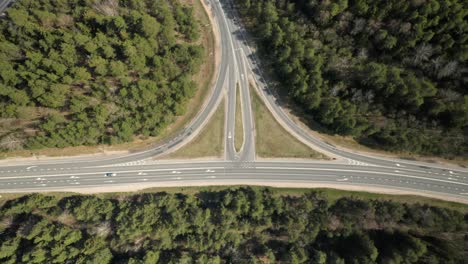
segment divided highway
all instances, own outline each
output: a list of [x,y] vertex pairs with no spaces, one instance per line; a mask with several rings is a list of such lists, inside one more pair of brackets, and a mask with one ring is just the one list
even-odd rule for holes
[[[175,182],[180,185],[195,183],[201,184],[252,183],[290,183],[294,184],[323,183],[344,186],[370,186],[395,190],[404,190],[419,194],[431,194],[464,201],[468,203],[468,171],[460,168],[452,168],[426,163],[374,157],[348,151],[331,145],[308,133],[291,119],[282,108],[268,87],[268,83],[262,75],[259,62],[247,43],[249,36],[237,22],[236,12],[232,7],[232,1],[206,1],[216,20],[221,40],[221,58],[214,89],[204,108],[184,130],[169,140],[146,151],[126,155],[97,158],[68,158],[61,160],[37,161],[0,165],[0,192],[67,190],[74,190],[98,186],[117,186],[136,184],[158,183],[162,185]],[[248,81],[249,77],[254,79],[260,95],[274,115],[295,137],[340,158],[335,161],[308,162],[262,161],[255,161],[255,133]],[[226,94],[228,104],[226,116],[225,143],[225,160],[198,162],[190,161],[176,162],[159,162],[151,159],[156,156],[165,153],[187,141],[199,132]],[[241,93],[241,106],[244,131],[244,143],[238,154],[234,149],[236,92],[237,83]],[[106,172],[116,173],[115,177],[105,177]]]
[[[299,125],[295,123],[287,113],[283,109],[273,91],[268,88],[268,80],[263,76],[260,62],[258,58],[248,45],[250,37],[243,27],[238,27],[237,31],[233,33],[238,37],[234,38],[236,46],[240,48],[247,63],[249,74],[254,80],[257,86],[257,89],[269,109],[280,123],[285,125],[288,131],[292,131],[294,136],[303,141],[307,142],[324,151],[338,157],[344,158],[349,164],[364,165],[370,164],[374,165],[396,167],[407,167],[413,169],[428,169],[443,173],[447,168],[440,165],[431,164],[423,162],[412,161],[371,156],[357,153],[334,146],[310,134]],[[236,8],[235,10],[232,0],[224,2],[224,10],[229,10],[229,14],[233,20],[240,21]],[[466,173],[468,170],[462,170]]]
[[[4,167],[0,173],[0,192],[8,192],[58,190],[72,190],[82,188],[117,185],[122,186],[129,186],[133,184],[160,183],[162,185],[175,182],[181,185],[193,183],[208,183],[221,185],[228,183],[248,183],[252,182],[270,184],[286,183],[303,184],[323,183],[327,184],[347,186],[383,187],[391,189],[408,191],[414,193],[426,194],[463,199],[468,198],[468,175],[455,173],[442,175],[428,174],[424,171],[396,170],[389,168],[379,168],[327,163],[297,162],[255,162],[255,166],[243,166],[248,164],[243,163],[239,165],[229,161],[207,161],[209,162],[173,163],[157,163],[145,165],[134,166],[79,168],[46,169],[40,166],[32,166],[22,171],[8,171]],[[106,177],[105,174],[111,170],[116,175],[112,177]]]

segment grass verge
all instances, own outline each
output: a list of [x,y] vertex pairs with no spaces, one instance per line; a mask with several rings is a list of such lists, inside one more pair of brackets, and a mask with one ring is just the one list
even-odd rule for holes
[[179,149],[162,157],[165,159],[181,159],[192,158],[211,157],[215,157],[219,158],[222,157],[224,149],[224,119],[225,121],[224,99],[220,104],[211,118],[204,128],[200,132],[193,140],[186,145]]
[[235,147],[236,151],[240,151],[241,148],[243,144],[244,138],[243,129],[242,110],[241,105],[240,88],[238,84],[236,86],[236,104],[235,125]]
[[200,38],[197,43],[204,47],[204,55],[205,61],[201,66],[199,72],[193,76],[193,81],[199,84],[196,94],[191,98],[187,104],[186,109],[189,109],[184,115],[176,117],[173,123],[168,127],[157,137],[149,137],[135,136],[133,141],[121,144],[109,145],[83,146],[60,148],[46,148],[38,150],[20,150],[5,152],[0,152],[0,159],[16,157],[32,157],[36,156],[57,157],[98,154],[100,153],[123,152],[132,152],[148,148],[155,144],[168,138],[176,132],[184,128],[196,115],[200,110],[211,89],[213,77],[215,72],[215,38],[209,18],[201,2],[202,0],[180,0],[184,4],[192,5],[194,17],[200,22]]
[[313,150],[298,140],[287,132],[274,118],[267,108],[263,103],[254,88],[250,85],[250,89],[252,92],[252,100],[254,112],[256,132],[256,145],[257,155],[264,158],[301,158],[324,159],[328,159],[325,155]]
[[[329,188],[285,188],[273,187],[249,186],[252,188],[268,188],[277,195],[284,196],[299,196],[309,192],[318,191],[323,193],[332,205],[337,200],[343,197],[352,197],[365,200],[390,200],[395,202],[411,204],[427,204],[431,206],[446,208],[459,211],[463,213],[468,213],[468,205],[460,203],[447,201],[415,195],[398,195],[382,194],[365,192],[341,190]],[[94,194],[99,197],[113,197],[125,195],[132,195],[142,193],[147,193],[162,192],[171,193],[194,194],[205,191],[220,191],[232,188],[247,187],[244,185],[238,185],[236,186],[215,186],[193,187],[160,187],[144,189],[137,192],[124,192],[106,193]],[[13,194],[1,194],[0,199],[0,204],[8,200],[15,199],[28,193],[15,193]],[[61,198],[77,194],[76,193],[68,192],[51,192],[43,194],[55,196]]]

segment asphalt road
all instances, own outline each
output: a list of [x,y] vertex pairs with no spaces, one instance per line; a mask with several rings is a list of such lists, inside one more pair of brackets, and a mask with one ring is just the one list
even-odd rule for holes
[[[247,183],[254,181],[268,183],[329,183],[343,185],[371,186],[410,191],[415,193],[444,195],[456,198],[468,200],[468,175],[456,173],[443,175],[429,174],[424,170],[419,171],[372,166],[367,167],[332,163],[292,162],[244,162],[238,163],[227,161],[210,161],[206,162],[158,163],[135,166],[77,168],[47,168],[39,166],[32,166],[22,171],[5,171],[4,167],[0,173],[0,192],[56,190],[86,188],[98,186],[123,185],[138,183],[157,182],[157,183],[178,182],[182,185],[193,182],[208,182],[222,185],[225,182],[235,180]],[[113,177],[106,177],[105,173],[110,171],[117,174]]]
[[[268,81],[263,78],[260,64],[255,55],[246,43],[249,36],[237,22],[235,10],[231,10],[229,1],[220,2],[211,0],[210,7],[215,15],[221,38],[221,62],[218,69],[215,87],[205,107],[185,129],[170,139],[146,151],[121,156],[70,158],[58,160],[16,162],[0,166],[0,192],[41,191],[79,189],[100,186],[175,182],[181,185],[197,182],[221,184],[235,180],[248,184],[252,181],[270,183],[332,183],[336,185],[370,186],[408,190],[414,193],[443,195],[468,201],[468,171],[464,169],[420,162],[374,157],[352,152],[330,145],[311,135],[290,119],[268,87]],[[253,119],[247,77],[255,79],[262,98],[273,113],[295,136],[343,159],[327,162],[289,162],[278,161],[264,162],[255,160],[255,143]],[[223,95],[227,95],[228,104],[226,118],[226,150],[225,161],[209,161],[203,162],[185,161],[177,163],[161,163],[150,158],[169,151],[200,131],[213,112]],[[244,127],[244,141],[240,152],[236,153],[234,146],[235,125],[235,87],[238,82],[241,92],[241,102]],[[105,177],[105,172],[114,172],[118,175],[114,177]]]
[[1,14],[5,11],[8,6],[10,2],[14,2],[11,0],[0,0],[0,14]]
[[[228,106],[226,116],[225,156],[226,160],[238,161],[247,161],[251,162],[255,160],[255,138],[254,121],[251,106],[248,78],[248,69],[243,52],[236,35],[240,28],[234,21],[226,16],[220,3],[219,2],[211,5],[214,12],[222,24],[220,30],[226,30],[230,36],[222,41],[223,45],[229,46],[229,54],[228,58],[234,58],[229,61],[229,84],[227,96]],[[236,130],[235,132],[236,96],[236,90],[239,86],[240,93],[243,130],[243,140],[241,150],[237,153],[234,146]]]

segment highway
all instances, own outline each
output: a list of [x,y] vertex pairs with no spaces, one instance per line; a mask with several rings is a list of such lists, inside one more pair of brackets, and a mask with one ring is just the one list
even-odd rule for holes
[[[3,162],[0,166],[0,192],[79,190],[99,186],[118,186],[136,184],[156,183],[162,185],[175,182],[181,186],[192,183],[204,184],[208,183],[220,185],[234,181],[247,184],[252,182],[277,183],[325,183],[342,186],[358,186],[410,191],[415,194],[436,195],[468,202],[468,170],[457,167],[447,167],[437,164],[377,157],[354,152],[329,144],[310,134],[292,120],[281,106],[274,94],[268,87],[268,81],[263,76],[260,62],[247,44],[250,37],[240,24],[230,1],[205,1],[214,15],[221,40],[221,60],[216,75],[216,81],[211,94],[202,110],[186,128],[169,139],[148,150],[125,155],[102,157],[67,158],[58,160]],[[335,161],[256,161],[255,148],[255,130],[248,82],[249,78],[253,79],[261,96],[268,108],[279,122],[298,139],[336,157]],[[211,116],[223,97],[227,99],[225,135],[225,156],[223,161],[212,161],[196,162],[192,161],[168,162],[153,160],[157,156],[171,151],[197,135]],[[236,87],[238,83],[240,88],[244,139],[241,150],[237,153],[234,148],[235,128]],[[116,172],[116,177],[105,177],[105,172]]]
[[[162,163],[154,161],[154,164],[135,166],[75,168],[46,169],[39,166],[29,168],[21,172],[8,171],[1,171],[0,186],[0,192],[57,190],[87,188],[99,186],[142,184],[150,182],[162,183],[178,182],[182,185],[194,182],[207,182],[221,184],[234,180],[247,183],[253,181],[267,184],[276,183],[324,183],[354,186],[381,187],[410,191],[416,193],[423,194],[446,195],[463,199],[468,198],[468,178],[466,174],[429,175],[423,171],[396,170],[382,167],[374,168],[367,168],[359,166],[328,163],[294,162],[255,162],[253,166],[243,163],[235,163],[228,161],[216,161],[181,163],[170,162]],[[106,177],[105,173],[111,171],[117,174],[113,177]]]

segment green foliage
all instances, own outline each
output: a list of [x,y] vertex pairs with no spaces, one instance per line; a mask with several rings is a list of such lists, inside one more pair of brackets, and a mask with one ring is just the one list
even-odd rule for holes
[[439,155],[450,157],[468,155],[468,140],[466,132],[468,121],[468,112],[466,108],[467,80],[464,76],[467,66],[467,2],[458,0],[400,1],[343,0],[339,1],[311,0],[258,0],[236,0],[237,5],[249,30],[254,34],[260,47],[260,53],[271,65],[285,91],[311,116],[332,133],[351,135],[365,144],[395,151],[405,150],[413,153]]
[[[61,147],[125,142],[130,141],[137,135],[155,136],[169,124],[173,116],[184,114],[186,101],[195,93],[196,85],[190,81],[202,63],[203,47],[194,43],[199,39],[199,25],[193,14],[192,7],[172,0],[152,1],[137,0],[126,2],[112,0],[86,1],[64,0],[57,3],[47,0],[26,0],[15,2],[6,12],[6,16],[0,20],[0,118],[23,117],[24,107],[29,107],[40,113],[49,112],[50,108],[60,112],[65,118],[63,123],[48,124],[48,117],[42,116],[32,122],[36,133],[32,135],[21,131],[14,131],[26,148]],[[96,105],[102,106],[97,112]]]
[[277,196],[270,189],[240,187],[215,191],[205,191],[194,194],[142,193],[144,194],[107,196],[103,198],[76,195],[58,199],[54,197],[34,194],[5,202],[0,208],[0,219],[3,227],[0,239],[0,263],[7,263],[238,263],[451,263],[464,263],[463,237],[468,231],[467,217],[460,212],[426,205],[397,203],[392,201],[372,200],[361,200],[347,196],[331,203],[320,191],[293,196]]

